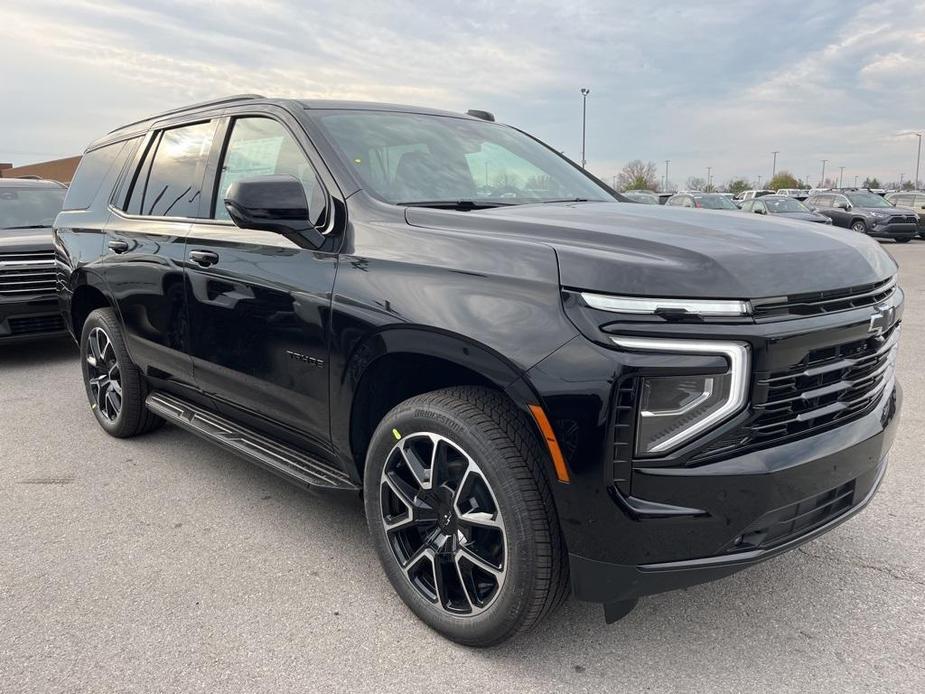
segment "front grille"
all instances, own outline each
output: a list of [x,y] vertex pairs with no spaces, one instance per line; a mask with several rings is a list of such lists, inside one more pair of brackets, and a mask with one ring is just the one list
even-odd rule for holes
[[914,224],[918,221],[915,216],[908,215],[910,216],[894,216],[890,217],[888,223],[893,224]]
[[699,462],[724,454],[769,446],[815,434],[827,429],[844,424],[871,411],[893,379],[894,363],[900,329],[898,323],[882,335],[810,351],[799,362],[784,370],[759,375],[754,389],[752,406],[753,416],[744,424],[712,441],[693,456],[691,462]]
[[797,318],[878,305],[893,295],[896,290],[896,281],[894,277],[880,282],[845,289],[799,294],[781,298],[752,300],[752,309],[755,319],[759,321],[768,319]]
[[60,315],[46,315],[48,316],[26,317],[16,317],[10,318],[8,322],[12,336],[57,332],[65,330],[63,319]]
[[53,295],[56,291],[56,275],[54,259],[54,251],[43,251],[4,253],[0,255],[0,297],[15,297],[37,295]]
[[833,520],[850,509],[854,504],[855,480],[851,480],[845,484],[804,500],[776,510],[764,515],[731,543],[724,551],[728,552],[772,548],[811,532]]
[[866,412],[879,398],[891,377],[896,346],[900,330],[895,325],[888,333],[849,343],[811,351],[802,361],[786,371],[773,373],[766,379],[758,380],[758,386],[767,388],[766,401],[753,405],[760,415],[750,426],[755,443],[806,433]]

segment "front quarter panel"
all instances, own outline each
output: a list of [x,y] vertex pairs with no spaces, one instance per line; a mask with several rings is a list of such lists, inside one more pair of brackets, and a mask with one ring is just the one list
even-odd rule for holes
[[349,451],[350,403],[367,366],[377,357],[394,350],[448,359],[476,371],[502,388],[512,385],[524,372],[578,333],[562,312],[555,252],[548,246],[478,234],[410,227],[401,216],[384,214],[377,219],[354,214],[337,275],[332,310],[332,429],[336,448]]

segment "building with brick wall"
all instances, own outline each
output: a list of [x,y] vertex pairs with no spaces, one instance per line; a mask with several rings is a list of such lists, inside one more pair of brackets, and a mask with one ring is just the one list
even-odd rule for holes
[[0,163],[0,178],[13,178],[27,176],[36,176],[40,178],[55,180],[64,183],[70,183],[81,157],[75,156],[66,158],[15,167],[7,163]]

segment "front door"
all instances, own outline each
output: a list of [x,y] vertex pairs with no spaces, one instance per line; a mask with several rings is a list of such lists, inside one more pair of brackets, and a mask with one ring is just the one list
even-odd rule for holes
[[313,220],[321,226],[327,214],[326,193],[294,132],[284,121],[262,116],[243,116],[232,119],[228,127],[209,222],[194,223],[186,243],[191,349],[197,383],[227,415],[295,442],[327,447],[330,440],[328,397],[328,341],[331,299],[338,255],[300,246],[278,233],[237,228],[230,220],[221,199],[231,182],[244,177],[274,174],[290,174],[302,181]]

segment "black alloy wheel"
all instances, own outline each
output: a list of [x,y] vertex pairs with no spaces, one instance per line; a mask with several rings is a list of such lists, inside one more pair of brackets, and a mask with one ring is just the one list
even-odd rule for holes
[[504,523],[492,490],[483,472],[468,453],[444,436],[429,432],[418,432],[398,441],[393,448],[382,471],[380,486],[382,523],[393,553],[411,585],[426,599],[446,612],[459,616],[474,615],[487,608],[498,594],[504,582],[507,550]]
[[111,422],[116,422],[122,408],[121,370],[110,338],[102,327],[95,327],[90,330],[87,341],[89,350],[85,357],[87,364],[88,384],[93,404],[102,417]]

